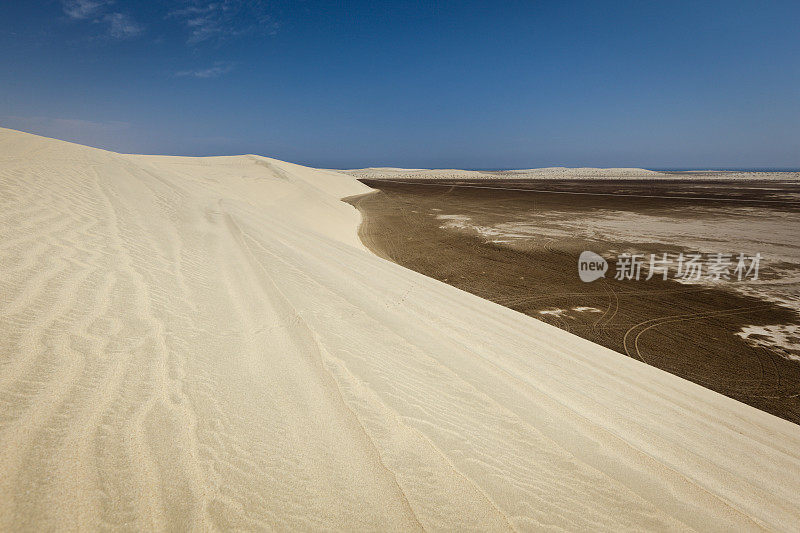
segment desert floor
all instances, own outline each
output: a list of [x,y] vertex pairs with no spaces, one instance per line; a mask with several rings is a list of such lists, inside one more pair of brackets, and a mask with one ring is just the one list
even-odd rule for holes
[[[366,217],[360,229],[362,240],[376,253],[409,268],[541,320],[796,423],[800,421],[800,181],[689,181],[685,179],[656,181],[582,180],[513,181],[428,181],[362,180],[380,191],[350,199]],[[763,254],[758,279],[706,281],[687,283],[675,279],[675,264],[666,281],[660,273],[646,281],[649,254],[687,255],[694,252]],[[613,259],[623,252],[641,254],[644,263],[639,280],[615,279],[614,264],[604,279],[584,284],[578,277],[577,260],[582,250],[592,250]]]
[[259,156],[196,158],[123,155],[0,128],[0,530],[105,529],[134,530],[240,529],[437,530],[793,530],[800,521],[800,426],[757,409],[520,313],[369,253],[358,238],[359,212],[339,199],[370,191],[347,174],[311,169]]

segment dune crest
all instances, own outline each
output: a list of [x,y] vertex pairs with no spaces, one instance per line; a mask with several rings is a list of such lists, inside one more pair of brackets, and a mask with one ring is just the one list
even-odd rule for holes
[[434,529],[792,530],[800,521],[800,427],[552,327],[374,256],[357,240],[359,214],[339,198],[370,191],[353,177],[256,156],[196,158],[123,155],[0,128],[0,495],[0,529],[194,528],[395,530]]

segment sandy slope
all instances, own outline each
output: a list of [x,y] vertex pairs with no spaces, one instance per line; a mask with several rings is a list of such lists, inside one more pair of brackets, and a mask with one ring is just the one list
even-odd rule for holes
[[0,129],[0,528],[172,528],[501,529],[791,529],[800,523],[800,428],[535,320],[374,257],[357,242],[358,214],[337,198],[367,190],[350,177],[259,157],[181,158],[121,155]]

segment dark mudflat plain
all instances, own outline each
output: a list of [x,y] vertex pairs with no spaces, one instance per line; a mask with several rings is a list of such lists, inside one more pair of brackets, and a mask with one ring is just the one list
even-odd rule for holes
[[[709,213],[774,214],[780,229],[800,221],[800,186],[796,183],[688,182],[680,175],[675,181],[555,180],[452,180],[408,182],[381,180],[361,180],[378,192],[347,199],[362,212],[361,240],[375,253],[406,267],[554,325],[619,352],[796,423],[800,423],[800,356],[790,347],[761,342],[757,334],[746,340],[739,333],[743,328],[780,325],[793,328],[800,323],[800,316],[791,305],[779,305],[762,297],[733,290],[733,285],[689,285],[670,279],[614,280],[613,264],[607,277],[587,284],[579,280],[576,261],[582,250],[592,250],[608,258],[631,248],[646,253],[678,253],[690,249],[678,243],[627,241],[625,220],[671,220],[680,225],[690,212],[685,232],[692,234],[694,224],[715,225]],[[589,238],[579,231],[595,213],[619,213],[621,230],[616,234]],[[800,266],[781,261],[777,270],[762,262],[761,281],[800,271]],[[740,250],[736,243],[719,239],[720,252],[755,252],[760,250]],[[800,293],[799,286],[782,284],[780,290]],[[515,223],[526,229],[522,237],[514,232]],[[574,221],[575,231],[563,231]],[[551,222],[558,221],[556,232]]]

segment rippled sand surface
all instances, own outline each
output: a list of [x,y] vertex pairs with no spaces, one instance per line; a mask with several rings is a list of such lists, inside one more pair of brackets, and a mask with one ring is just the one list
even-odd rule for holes
[[198,158],[120,155],[0,128],[0,530],[97,529],[289,529],[394,530],[433,529],[792,530],[800,521],[800,427],[598,346],[563,331],[373,256],[358,241],[359,214],[339,198],[369,191],[350,176],[253,156]]

